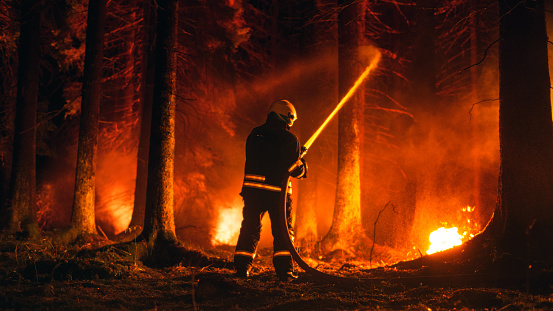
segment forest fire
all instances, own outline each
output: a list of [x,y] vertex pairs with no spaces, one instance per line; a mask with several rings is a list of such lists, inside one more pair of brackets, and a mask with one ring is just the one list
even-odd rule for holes
[[[449,227],[451,228],[442,227],[432,232],[429,237],[431,244],[429,248],[426,252],[427,254],[431,254],[449,249],[453,247],[458,246],[470,239],[478,232],[478,225],[476,222],[472,221],[470,215],[463,221],[462,228],[463,232],[460,235],[458,227]],[[476,208],[468,206],[461,210],[462,215],[473,212]]]
[[[4,1],[0,1],[0,271],[0,309],[190,309],[300,309],[357,310],[362,309],[553,310],[553,208],[553,125],[552,120],[553,46],[553,1],[538,0],[372,1],[359,0],[325,1],[160,0],[152,1]],[[247,143],[252,129],[261,126],[269,116],[274,130],[260,136],[259,171],[247,173],[259,182],[259,196],[279,204],[277,214],[261,213],[261,234],[244,226],[244,202],[240,195],[246,173]],[[309,166],[291,194],[266,172],[273,168],[289,178],[284,162],[289,140],[297,164],[297,150]],[[294,125],[276,120],[268,105],[283,98],[294,104]],[[242,249],[240,233],[260,239]],[[286,144],[265,149],[282,132]],[[291,201],[291,223],[284,207]],[[254,205],[273,208],[271,203]]]

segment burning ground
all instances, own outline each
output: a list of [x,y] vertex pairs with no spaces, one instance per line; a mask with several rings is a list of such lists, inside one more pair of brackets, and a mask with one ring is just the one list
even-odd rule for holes
[[318,261],[318,269],[364,280],[350,284],[334,284],[322,281],[300,271],[298,280],[291,283],[280,283],[272,270],[270,249],[261,249],[256,259],[252,277],[248,280],[232,278],[232,247],[224,246],[203,250],[191,247],[179,247],[178,262],[163,261],[167,254],[147,254],[145,243],[115,243],[104,240],[89,241],[81,246],[59,247],[48,241],[24,242],[11,239],[0,242],[0,308],[7,310],[71,310],[80,309],[95,310],[124,309],[139,310],[310,310],[408,309],[415,310],[500,310],[553,309],[553,296],[550,289],[553,279],[550,273],[543,273],[539,283],[547,287],[527,287],[526,279],[506,278],[502,281],[488,281],[480,275],[454,274],[447,264],[438,267],[425,257],[413,262],[369,270],[367,262],[345,262],[338,260]]

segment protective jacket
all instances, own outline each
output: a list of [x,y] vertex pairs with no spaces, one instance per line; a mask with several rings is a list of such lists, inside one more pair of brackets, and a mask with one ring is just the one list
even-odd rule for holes
[[292,177],[301,178],[306,172],[305,166],[300,159],[300,146],[298,138],[290,132],[288,126],[270,113],[265,124],[253,129],[247,139],[246,146],[246,158],[244,182],[242,190],[242,195],[252,189],[260,189],[277,192],[281,192],[281,183],[287,171],[290,170]]

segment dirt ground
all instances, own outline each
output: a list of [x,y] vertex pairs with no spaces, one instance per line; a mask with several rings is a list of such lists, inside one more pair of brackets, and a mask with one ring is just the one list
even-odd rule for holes
[[437,276],[395,267],[384,267],[369,270],[364,263],[321,263],[319,268],[359,279],[350,283],[334,284],[313,277],[300,270],[298,279],[290,283],[282,283],[275,277],[271,264],[271,249],[260,250],[252,275],[249,279],[237,279],[232,276],[232,247],[207,250],[191,249],[179,255],[182,260],[161,267],[152,263],[152,258],[144,255],[146,247],[143,243],[116,244],[107,241],[93,242],[79,246],[57,247],[46,241],[30,242],[3,239],[0,243],[0,309],[5,310],[522,310],[553,310],[553,293],[550,280],[540,287],[530,286],[521,282],[520,286],[501,286],[500,281],[484,282],[477,276],[471,275]]

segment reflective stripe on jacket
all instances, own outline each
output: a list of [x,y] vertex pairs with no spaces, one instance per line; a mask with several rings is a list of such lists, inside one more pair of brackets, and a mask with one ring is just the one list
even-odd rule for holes
[[[281,192],[281,183],[289,168],[299,161],[300,157],[300,147],[298,138],[293,134],[282,120],[273,118],[270,114],[267,119],[266,123],[253,129],[248,138],[246,144],[246,151],[245,176],[242,190],[242,194],[253,189],[259,189],[268,191]],[[291,175],[297,177],[295,170]]]
[[[246,174],[244,180],[243,187],[246,187],[267,190],[271,191],[280,192],[281,191],[281,187],[276,186],[265,183],[265,176],[250,174]],[[288,194],[292,194],[291,182],[289,182],[288,187]]]

